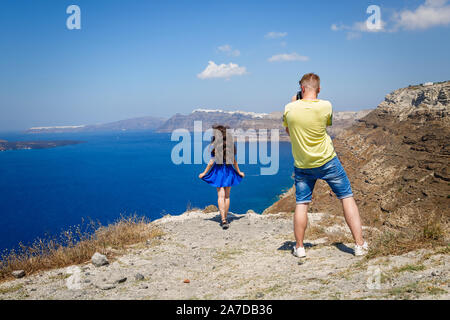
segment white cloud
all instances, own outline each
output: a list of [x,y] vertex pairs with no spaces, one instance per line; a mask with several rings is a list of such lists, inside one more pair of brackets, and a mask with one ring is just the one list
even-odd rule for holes
[[282,38],[286,37],[288,33],[286,32],[270,32],[265,35],[265,38],[271,39]]
[[209,60],[208,65],[204,71],[197,75],[198,78],[203,79],[222,78],[229,79],[233,76],[239,76],[247,74],[247,71],[245,67],[241,67],[238,65],[233,63],[217,65],[215,62]]
[[300,54],[295,53],[291,53],[289,54],[278,54],[273,56],[268,59],[269,62],[275,62],[294,61],[308,61],[309,59],[309,57],[298,55]]
[[385,21],[381,20],[380,23],[380,27],[378,28],[369,28],[367,25],[367,21],[361,22],[355,22],[352,28],[353,31],[366,32],[374,32],[372,33],[380,32],[384,32],[388,31],[385,28],[386,24]]
[[450,5],[448,5],[448,0],[426,0],[424,4],[421,5],[413,11],[409,10],[404,10],[398,13],[394,14],[394,19],[396,22],[396,28],[401,28],[407,30],[411,30],[426,29],[437,26],[445,26],[450,24]]
[[231,56],[235,56],[234,57],[240,56],[240,51],[236,49],[233,50],[232,46],[226,44],[222,46],[217,47],[218,51],[226,53]]
[[382,20],[380,22],[380,28],[368,28],[367,23],[367,21],[361,22],[356,22],[352,25],[350,26],[342,24],[332,24],[331,26],[331,30],[334,31],[346,31],[347,33],[347,39],[354,39],[359,38],[361,37],[361,33],[368,32],[374,33],[379,32],[385,32],[387,31],[385,27],[386,26],[386,22]]
[[334,31],[340,31],[341,29],[341,27],[336,24],[332,24],[331,26],[331,30]]

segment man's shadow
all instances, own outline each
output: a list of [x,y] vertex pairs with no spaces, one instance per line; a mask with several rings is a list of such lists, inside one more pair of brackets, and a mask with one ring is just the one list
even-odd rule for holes
[[[296,244],[296,242],[294,241],[286,241],[276,250],[287,251],[292,251]],[[312,248],[312,247],[316,246],[316,244],[308,243],[304,243],[304,247],[307,248]]]
[[[286,241],[276,250],[288,251],[292,251],[297,242],[293,241]],[[336,247],[339,250],[345,253],[351,254],[353,255],[354,254],[354,250],[342,243],[333,243],[332,245]],[[304,247],[307,248],[311,248],[317,246],[317,244],[305,243],[304,242]]]
[[342,243],[339,243],[338,242],[331,244],[334,246],[339,250],[345,253],[346,253],[354,255],[354,250],[351,248]]

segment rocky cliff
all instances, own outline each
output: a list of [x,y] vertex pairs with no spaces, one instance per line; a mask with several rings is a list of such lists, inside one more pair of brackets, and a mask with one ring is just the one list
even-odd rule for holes
[[[177,129],[186,129],[190,131],[194,131],[194,121],[202,121],[203,125],[202,130],[206,130],[217,124],[225,124],[233,128],[246,130],[253,129],[257,131],[261,129],[279,129],[281,141],[290,141],[282,125],[282,112],[274,112],[269,114],[240,111],[230,111],[201,109],[197,109],[187,115],[177,114],[173,116],[168,120],[152,116],[136,118],[101,124],[89,125],[65,126],[37,127],[30,128],[26,133],[52,133],[75,132],[117,131],[131,131],[154,130],[161,132],[169,133]],[[345,128],[350,126],[358,119],[367,114],[371,110],[364,110],[356,112],[336,112],[334,115],[333,126],[329,128],[329,134],[333,136],[337,135]],[[250,136],[250,139],[255,140],[257,136]]]
[[[437,220],[448,237],[448,225],[450,217],[450,174],[449,170],[450,148],[449,96],[450,92],[450,81],[436,84],[413,86],[397,90],[386,96],[385,100],[373,111],[361,119],[356,124],[342,132],[334,141],[335,148],[349,176],[364,222],[369,225],[386,226],[401,230],[421,226],[430,218]],[[341,213],[340,203],[332,195],[328,186],[322,180],[317,186],[313,196],[312,211]],[[292,191],[265,212],[293,211],[295,203]]]
[[[280,141],[290,141],[282,124],[283,112],[275,112],[268,114],[261,114],[249,112],[235,111],[209,110],[198,109],[187,115],[177,114],[165,122],[158,130],[160,132],[171,132],[176,129],[183,128],[193,132],[194,126],[194,121],[202,121],[204,131],[216,124],[225,124],[235,129],[241,129],[245,131],[252,129],[256,130],[265,129],[269,130],[274,129],[278,129],[280,133]],[[335,112],[333,116],[333,126],[328,128],[329,134],[333,136],[337,135],[344,129],[354,124],[356,120],[366,115],[371,110],[363,110],[355,112]]]
[[233,128],[241,128],[243,122],[247,121],[251,122],[256,121],[266,121],[272,118],[269,114],[260,114],[248,112],[238,111],[208,110],[209,109],[197,109],[187,115],[177,114],[168,119],[162,126],[158,128],[158,132],[171,132],[174,130],[182,128],[190,131],[194,131],[194,121],[202,121],[204,131],[216,124],[225,124]]

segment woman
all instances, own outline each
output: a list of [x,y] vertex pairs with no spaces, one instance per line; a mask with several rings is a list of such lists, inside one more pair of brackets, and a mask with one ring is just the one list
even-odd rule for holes
[[198,177],[217,189],[218,197],[218,205],[222,220],[221,225],[224,230],[229,228],[227,217],[230,205],[230,197],[231,187],[239,184],[245,175],[244,173],[240,171],[235,155],[234,141],[232,135],[227,133],[228,127],[221,125],[213,126],[214,132],[211,143],[212,148],[211,159],[204,171]]

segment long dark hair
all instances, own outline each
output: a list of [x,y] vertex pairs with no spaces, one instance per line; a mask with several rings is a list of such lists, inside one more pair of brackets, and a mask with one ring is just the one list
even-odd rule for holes
[[229,127],[222,125],[213,125],[212,128],[214,132],[211,141],[212,149],[211,153],[215,158],[217,164],[234,164],[234,157],[236,153],[233,136],[230,132],[228,132]]

